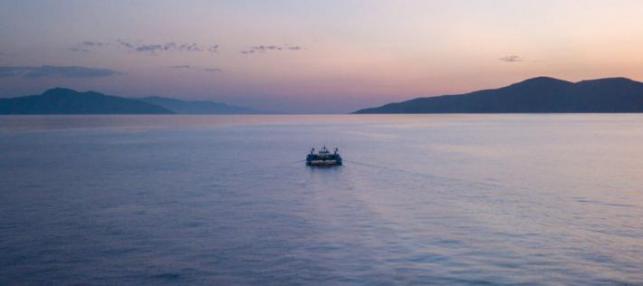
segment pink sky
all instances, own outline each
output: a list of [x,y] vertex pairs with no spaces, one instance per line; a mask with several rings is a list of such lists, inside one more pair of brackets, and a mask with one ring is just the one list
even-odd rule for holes
[[[502,86],[531,77],[545,75],[574,81],[602,77],[623,76],[638,80],[643,79],[643,1],[492,1],[220,1],[8,1],[0,2],[0,97],[9,97],[37,93],[54,85],[134,97],[155,95],[191,99],[207,99],[274,111],[297,112],[348,112],[364,107],[421,96],[441,95]],[[25,76],[24,67],[36,72],[43,65],[58,67],[73,66],[114,71],[106,74],[64,74],[55,70],[36,76]]]

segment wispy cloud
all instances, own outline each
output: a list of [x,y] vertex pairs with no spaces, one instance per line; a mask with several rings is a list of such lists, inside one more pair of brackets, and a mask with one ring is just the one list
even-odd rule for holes
[[220,45],[213,45],[206,47],[197,43],[179,43],[175,42],[157,43],[147,43],[143,44],[122,40],[117,40],[118,44],[123,47],[132,51],[144,53],[155,54],[163,52],[187,52],[198,53],[202,52],[217,53]]
[[73,52],[86,53],[95,51],[95,50],[107,47],[121,47],[133,52],[156,55],[157,54],[165,52],[177,52],[206,53],[211,53],[213,54],[218,53],[219,48],[219,44],[208,45],[203,45],[194,42],[190,43],[180,43],[172,41],[161,43],[143,43],[119,39],[113,42],[99,41],[90,41],[88,40],[80,42],[68,49]]
[[218,68],[207,68],[189,65],[176,65],[172,66],[167,67],[171,69],[182,70],[191,70],[207,72],[213,73],[214,72],[222,72],[222,70]]
[[135,49],[135,45],[127,41],[122,40],[118,39],[120,40],[117,40],[117,43],[122,46],[126,48],[133,49]]
[[54,66],[44,65],[39,67],[29,66],[0,66],[0,78],[5,77],[17,77],[33,79],[48,77],[71,78],[92,78],[113,76],[123,74],[114,70],[102,68],[98,68],[75,66]]
[[81,45],[89,47],[100,47],[107,46],[110,44],[106,42],[94,41],[83,41],[81,44]]
[[81,42],[70,48],[69,49],[70,51],[77,52],[87,53],[99,48],[105,47],[110,45],[111,44],[107,42],[95,41],[86,40]]
[[88,53],[90,52],[90,49],[79,47],[73,47],[68,49],[73,52]]
[[150,45],[143,45],[137,46],[137,47],[133,49],[138,52],[148,52],[153,53],[165,50],[164,46],[162,45],[156,44],[152,44]]
[[511,63],[520,62],[524,60],[519,56],[515,55],[508,55],[510,56],[506,56],[499,58],[499,60],[507,63]]
[[190,69],[193,67],[190,65],[174,65],[176,66],[171,66],[168,68],[175,69]]
[[245,50],[240,51],[240,53],[248,55],[258,53],[263,53],[275,51],[277,52],[284,51],[299,51],[303,49],[301,46],[292,46],[284,45],[286,46],[270,45],[260,45],[256,46],[253,46]]
[[178,45],[177,49],[180,51],[195,52],[200,52],[204,50],[198,45],[199,44],[193,43],[191,44],[184,44]]

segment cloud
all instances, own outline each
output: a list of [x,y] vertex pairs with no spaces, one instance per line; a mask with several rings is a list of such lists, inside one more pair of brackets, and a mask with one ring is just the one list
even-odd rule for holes
[[158,54],[164,52],[188,52],[195,53],[206,52],[214,54],[218,53],[219,45],[215,44],[208,46],[204,46],[196,42],[188,43],[179,43],[172,41],[161,43],[145,43],[135,42],[119,39],[114,42],[88,41],[83,41],[68,49],[74,52],[86,53],[91,52],[97,49],[112,46],[120,47],[134,52],[150,54]]
[[174,65],[176,66],[171,66],[168,68],[175,69],[190,69],[193,67],[189,65]]
[[93,78],[115,76],[123,73],[109,69],[74,66],[54,66],[44,65],[39,67],[25,66],[0,66],[0,78],[7,77],[17,77],[33,79],[48,77],[73,78]]
[[155,53],[155,52],[164,50],[164,46],[159,44],[152,44],[150,45],[145,45],[137,46],[137,47],[133,49],[138,52],[146,52]]
[[178,46],[178,50],[182,51],[195,52],[201,52],[202,50],[199,46],[198,44],[194,43],[190,44],[182,44]]
[[117,43],[122,46],[129,49],[135,49],[135,45],[129,42],[122,40],[118,39],[120,40],[117,40]]
[[79,43],[69,49],[71,51],[76,52],[87,53],[92,51],[98,48],[109,46],[109,43],[105,42],[95,41],[91,41],[87,40]]
[[69,49],[70,51],[74,52],[89,53],[90,51],[90,50],[86,48],[77,47],[73,47]]
[[117,40],[118,44],[123,47],[136,52],[147,53],[154,53],[166,51],[177,50],[178,46],[175,42],[169,42],[162,44],[138,44],[123,40]]
[[219,45],[213,45],[206,48],[201,45],[197,43],[185,43],[169,42],[163,43],[141,44],[133,43],[128,41],[122,40],[117,40],[119,45],[133,51],[143,53],[155,54],[163,52],[190,52],[195,53],[204,52],[217,53],[218,51]]
[[515,55],[508,55],[510,56],[505,56],[500,58],[499,60],[504,62],[511,63],[520,62],[524,60],[519,56]]
[[92,41],[83,41],[81,44],[81,45],[89,47],[100,47],[107,46],[110,44],[106,42]]
[[301,46],[291,46],[285,45],[287,46],[267,45],[259,45],[257,46],[253,46],[245,50],[240,51],[241,54],[245,54],[248,55],[258,53],[263,53],[275,51],[279,52],[282,51],[299,51],[303,49]]
[[169,66],[168,68],[172,69],[183,70],[196,70],[200,71],[213,73],[214,72],[221,72],[222,70],[218,68],[205,68],[196,66],[188,65],[176,65],[174,66]]

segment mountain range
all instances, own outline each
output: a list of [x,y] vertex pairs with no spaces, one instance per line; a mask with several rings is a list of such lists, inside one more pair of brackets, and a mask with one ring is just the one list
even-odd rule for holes
[[[417,98],[401,102],[388,104],[378,107],[362,109],[355,112],[359,114],[378,113],[628,113],[643,112],[643,83],[624,78],[609,78],[576,82],[571,82],[549,77],[537,77],[501,88],[476,91],[464,94]],[[129,98],[107,95],[93,91],[81,92],[64,88],[53,88],[39,95],[0,99],[0,114],[256,114],[261,112],[247,108],[209,101],[189,101],[163,97]]]
[[610,78],[580,81],[576,83],[548,77],[537,77],[501,88],[477,91],[464,94],[429,97],[423,97],[401,102],[388,104],[378,107],[363,109],[353,112],[358,114],[379,113],[626,113],[643,112],[643,83],[624,78]]
[[64,88],[52,88],[39,95],[0,99],[0,114],[246,114],[259,112],[246,108],[233,106],[222,103],[206,101],[187,101],[169,98],[157,97],[150,97],[138,99],[107,95],[92,91],[82,92]]

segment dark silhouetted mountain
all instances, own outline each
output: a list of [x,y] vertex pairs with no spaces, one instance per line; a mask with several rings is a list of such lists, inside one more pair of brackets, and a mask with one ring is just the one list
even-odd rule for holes
[[167,109],[137,100],[114,96],[110,96],[95,92],[80,92],[69,89],[61,88],[56,88],[45,91],[42,95],[36,95],[3,99],[0,99],[0,114],[169,114],[174,113]]
[[160,106],[179,114],[256,114],[260,112],[247,108],[229,105],[223,103],[207,101],[188,101],[170,98],[160,97],[146,97],[139,100],[152,104]]
[[538,77],[502,88],[478,91],[465,94],[418,98],[403,102],[387,104],[380,107],[359,110],[354,113],[370,113],[610,113],[643,112],[643,83],[624,78],[611,78],[583,81],[575,83],[547,77]]

